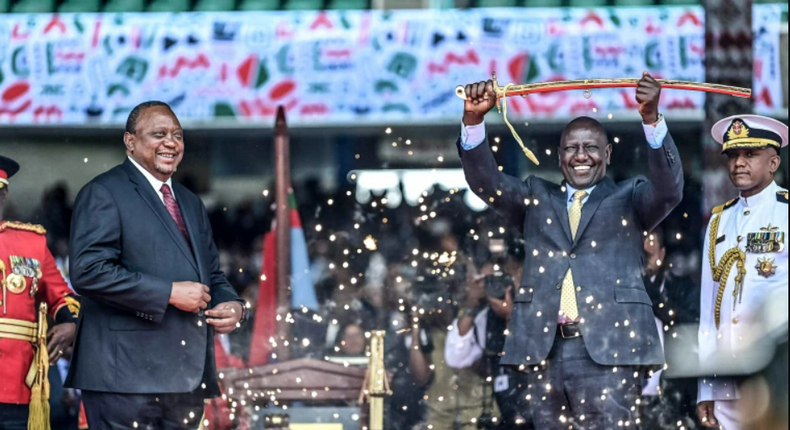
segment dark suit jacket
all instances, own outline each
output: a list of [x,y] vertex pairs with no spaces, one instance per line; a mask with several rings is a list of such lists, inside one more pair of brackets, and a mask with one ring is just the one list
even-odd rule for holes
[[97,177],[82,189],[76,200],[71,232],[70,253],[70,270],[73,287],[83,297],[72,363],[66,385],[83,390],[129,394],[192,393],[204,383],[207,388],[202,393],[209,397],[219,394],[214,359],[213,328],[206,325],[204,317],[182,311],[168,305],[173,282],[186,281],[200,282],[210,287],[211,307],[224,302],[237,301],[238,297],[219,268],[219,259],[207,213],[200,199],[181,185],[174,184],[173,191],[189,233],[191,249],[151,185],[130,160]]
[[515,305],[502,365],[537,365],[547,358],[552,348],[557,328],[562,283],[569,268],[573,269],[574,281],[579,287],[577,295],[584,339],[592,359],[600,365],[660,367],[664,365],[664,356],[653,314],[652,303],[642,279],[644,260],[643,232],[652,230],[681,202],[684,180],[680,158],[672,136],[667,136],[662,149],[648,151],[652,181],[641,176],[618,184],[606,177],[595,189],[584,206],[576,240],[572,240],[567,204],[567,193],[562,186],[531,176],[523,182],[500,172],[487,142],[470,151],[460,150],[466,178],[472,190],[502,216],[523,230],[526,253],[523,276],[515,298]]

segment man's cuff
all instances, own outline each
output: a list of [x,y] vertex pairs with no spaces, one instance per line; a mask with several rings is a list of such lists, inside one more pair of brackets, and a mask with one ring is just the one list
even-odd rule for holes
[[643,124],[647,141],[650,147],[655,150],[660,149],[663,147],[665,139],[668,134],[669,130],[663,115],[660,115],[658,123],[650,125]]
[[464,150],[468,151],[474,149],[484,142],[486,137],[486,131],[485,122],[480,123],[482,124],[471,126],[462,125],[461,138],[461,145]]
[[697,402],[698,404],[707,401],[713,401],[714,398],[713,393],[713,389],[710,384],[711,383],[704,378],[698,379],[698,393]]
[[66,323],[77,323],[78,319],[78,315],[72,312],[67,305],[64,305],[56,312],[54,320],[56,325]]

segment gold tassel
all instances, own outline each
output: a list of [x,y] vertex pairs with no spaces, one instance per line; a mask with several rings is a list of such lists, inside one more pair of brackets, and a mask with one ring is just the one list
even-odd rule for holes
[[49,367],[49,356],[47,348],[47,334],[48,330],[47,317],[47,304],[41,303],[39,310],[39,319],[36,352],[34,359],[34,363],[37,367],[36,378],[31,389],[30,414],[28,425],[28,430],[50,430],[50,406],[48,401],[50,394],[50,386],[48,377]]
[[507,95],[508,90],[515,84],[508,84],[505,88],[504,92],[503,101],[503,112],[502,112],[504,121],[510,130],[513,136],[521,148],[526,157],[536,165],[539,167],[540,163],[535,154],[531,150],[527,148],[522,139],[514,127],[510,122],[508,118]]

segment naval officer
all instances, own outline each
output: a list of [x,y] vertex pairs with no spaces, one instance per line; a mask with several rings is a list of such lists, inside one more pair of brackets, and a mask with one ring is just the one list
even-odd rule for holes
[[[717,356],[738,359],[760,331],[761,312],[768,299],[776,293],[786,292],[788,287],[788,255],[786,247],[786,234],[788,230],[788,191],[779,187],[773,179],[781,164],[780,150],[788,145],[788,127],[773,119],[750,115],[726,118],[713,128],[714,137],[723,147],[723,153],[727,156],[731,182],[740,192],[740,197],[714,209],[706,237],[707,260],[703,265],[699,348],[702,368],[714,362]],[[743,417],[739,412],[740,384],[738,380],[724,377],[705,377],[699,381],[698,412],[704,427],[737,430],[744,428]]]

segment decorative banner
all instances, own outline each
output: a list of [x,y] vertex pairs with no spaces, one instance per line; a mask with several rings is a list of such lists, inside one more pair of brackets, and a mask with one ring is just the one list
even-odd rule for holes
[[[278,105],[286,105],[290,124],[297,126],[321,124],[341,125],[457,122],[462,108],[453,92],[456,85],[487,79],[495,69],[502,84],[572,79],[638,77],[644,69],[661,78],[704,81],[704,12],[701,7],[611,8],[607,9],[475,9],[463,10],[200,13],[162,14],[79,14],[39,15],[7,14],[0,16],[0,124],[123,125],[130,109],[139,102],[155,99],[170,103],[183,122],[237,125],[271,124]],[[782,108],[783,94],[779,36],[782,6],[756,7],[755,88],[757,110],[773,113]],[[513,118],[561,118],[588,112],[593,108],[614,112],[637,109],[632,90],[599,90],[590,101],[571,93],[548,94],[510,101]],[[703,110],[704,94],[668,90],[663,98],[663,110]]]

